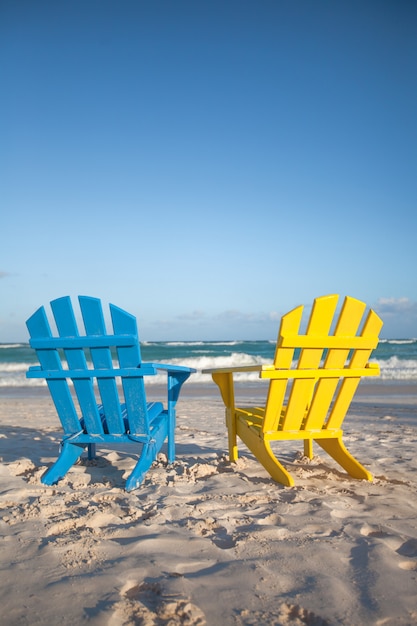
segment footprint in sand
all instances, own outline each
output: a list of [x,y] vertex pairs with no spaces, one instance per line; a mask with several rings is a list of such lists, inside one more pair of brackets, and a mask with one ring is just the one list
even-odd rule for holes
[[237,626],[257,626],[260,624],[276,624],[280,626],[331,626],[329,622],[312,612],[298,605],[284,603],[277,607],[277,612],[263,611],[255,611],[243,610],[236,619]]
[[62,566],[68,569],[85,568],[89,569],[96,566],[102,559],[97,549],[100,543],[100,539],[93,530],[83,525],[82,520],[77,521],[70,519],[51,525],[43,542],[42,550],[52,552],[60,561]]
[[372,537],[380,540],[391,549],[401,556],[410,558],[410,561],[403,561],[398,564],[399,568],[404,570],[415,571],[417,570],[417,539],[412,538],[405,541],[400,537],[384,531],[381,527],[373,527],[367,524],[365,524],[361,529],[361,534],[368,537]]
[[54,504],[52,500],[43,502],[43,515],[49,517],[45,524],[46,529],[43,545],[43,550],[52,552],[57,557],[65,568],[90,568],[97,565],[102,560],[101,545],[103,534],[114,526],[119,525],[124,514],[123,502],[119,502],[116,498],[101,499],[97,502],[90,502],[64,498],[58,503]]
[[372,526],[368,524],[364,524],[359,532],[364,536],[373,538],[378,539],[393,551],[398,551],[404,541],[398,536],[386,531],[379,526]]
[[7,469],[12,476],[21,477],[27,484],[32,485],[40,485],[41,481],[41,478],[47,469],[46,466],[37,466],[30,461],[23,460],[12,463],[7,466]]
[[165,592],[161,583],[157,581],[140,583],[128,581],[120,591],[121,600],[113,605],[113,614],[108,622],[108,626],[121,626],[131,624],[142,624],[146,626],[174,626],[178,625],[191,626],[206,626],[206,620],[203,612],[186,598],[182,598]]
[[225,527],[221,525],[212,518],[208,517],[209,518],[194,520],[189,519],[186,524],[189,529],[200,536],[209,538],[216,546],[222,549],[229,549],[235,547],[237,542],[233,534],[230,534]]
[[417,539],[412,538],[408,540],[401,545],[400,548],[397,549],[397,553],[403,556],[405,556],[413,558],[417,557]]

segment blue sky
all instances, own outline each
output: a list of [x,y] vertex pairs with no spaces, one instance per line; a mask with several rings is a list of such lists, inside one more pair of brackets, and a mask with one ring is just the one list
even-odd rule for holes
[[114,303],[137,315],[142,340],[275,338],[281,314],[326,293],[347,294],[370,303],[384,319],[383,337],[417,337],[417,38],[417,3],[413,1],[193,0],[80,1],[2,0],[0,7],[0,123],[1,127],[0,158],[0,342],[27,340],[25,320],[40,305],[62,295],[92,295]]

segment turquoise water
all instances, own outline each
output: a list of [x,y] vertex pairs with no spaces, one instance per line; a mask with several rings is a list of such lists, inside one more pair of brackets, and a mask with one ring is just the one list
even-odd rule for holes
[[[149,342],[142,344],[142,360],[147,361],[188,365],[198,370],[233,365],[247,365],[268,363],[272,361],[275,349],[275,343],[270,341],[196,341],[192,342]],[[389,381],[417,381],[417,339],[406,340],[381,340],[371,359],[379,364],[381,371],[381,379]],[[45,385],[44,380],[25,379],[25,373],[29,366],[38,363],[35,352],[26,344],[0,344],[0,387],[20,387]],[[195,382],[204,383],[211,383],[211,377],[197,373],[190,378],[188,384]],[[247,374],[245,379],[250,380],[255,375]],[[158,376],[153,380],[158,383]]]

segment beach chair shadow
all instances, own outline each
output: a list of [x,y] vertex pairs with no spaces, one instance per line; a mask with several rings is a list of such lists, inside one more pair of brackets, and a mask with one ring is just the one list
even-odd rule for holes
[[[59,298],[50,303],[58,335],[53,335],[45,308],[41,306],[26,322],[30,336],[30,345],[36,351],[40,366],[29,367],[27,378],[45,378],[64,431],[59,458],[41,478],[43,484],[52,485],[59,481],[88,447],[89,459],[95,458],[95,444],[134,444],[141,450],[139,458],[126,483],[126,491],[138,488],[166,439],[168,446],[168,463],[175,460],[175,408],[182,385],[194,370],[186,367],[158,363],[142,362],[136,320],[134,316],[110,303],[110,312],[113,333],[107,333],[101,301],[92,297],[78,296],[84,329],[81,334],[70,297]],[[167,393],[166,402],[147,402],[144,377],[154,375],[159,371],[166,371]]]
[[[237,436],[243,441],[268,472],[274,480],[287,486],[294,486],[294,479],[284,466],[279,462],[271,448],[271,443],[293,440],[303,440],[305,457],[313,459],[313,441],[318,444],[353,478],[372,480],[372,475],[349,453],[344,444],[342,425],[350,404],[362,377],[379,375],[379,366],[368,361],[372,351],[376,347],[383,322],[371,308],[363,321],[366,304],[351,297],[345,297],[339,316],[336,312],[339,295],[329,295],[315,299],[305,334],[300,333],[304,306],[299,306],[282,317],[273,365],[222,368],[205,370],[219,387],[226,409],[226,420],[229,442],[229,458],[232,462],[238,459]],[[259,370],[259,378],[270,380],[265,406],[238,407],[235,403],[235,373]]]

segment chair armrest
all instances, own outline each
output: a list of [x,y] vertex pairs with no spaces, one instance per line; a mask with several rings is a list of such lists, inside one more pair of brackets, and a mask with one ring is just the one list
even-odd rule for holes
[[193,368],[189,367],[170,364],[156,363],[149,363],[149,365],[152,365],[155,369],[160,370],[167,371],[168,373],[183,372],[183,373],[187,372],[190,374],[195,373],[197,370]]
[[241,366],[222,368],[205,369],[201,371],[204,375],[206,373],[213,374],[220,373],[218,374],[227,373],[235,373],[244,372],[257,371],[261,372],[263,366],[259,365],[249,365],[247,366]]
[[255,365],[205,369],[201,371],[204,374],[211,374],[214,382],[218,386],[224,403],[226,408],[232,410],[235,402],[234,393],[234,380],[233,375],[234,373],[253,372],[259,372],[261,376],[262,369],[262,365]]
[[[366,369],[373,370],[378,372],[379,375],[380,371],[380,367],[378,363],[374,362],[370,362],[365,365]],[[374,375],[374,373],[370,374],[373,375]]]
[[234,407],[234,387],[233,372],[227,369],[224,370],[221,368],[217,369],[211,370],[203,370],[202,373],[211,373],[213,381],[219,388],[223,401],[226,407],[230,409]]
[[173,408],[178,400],[182,385],[189,377],[193,373],[197,371],[193,368],[170,364],[152,363],[153,367],[158,370],[166,371],[168,379],[168,403]]

